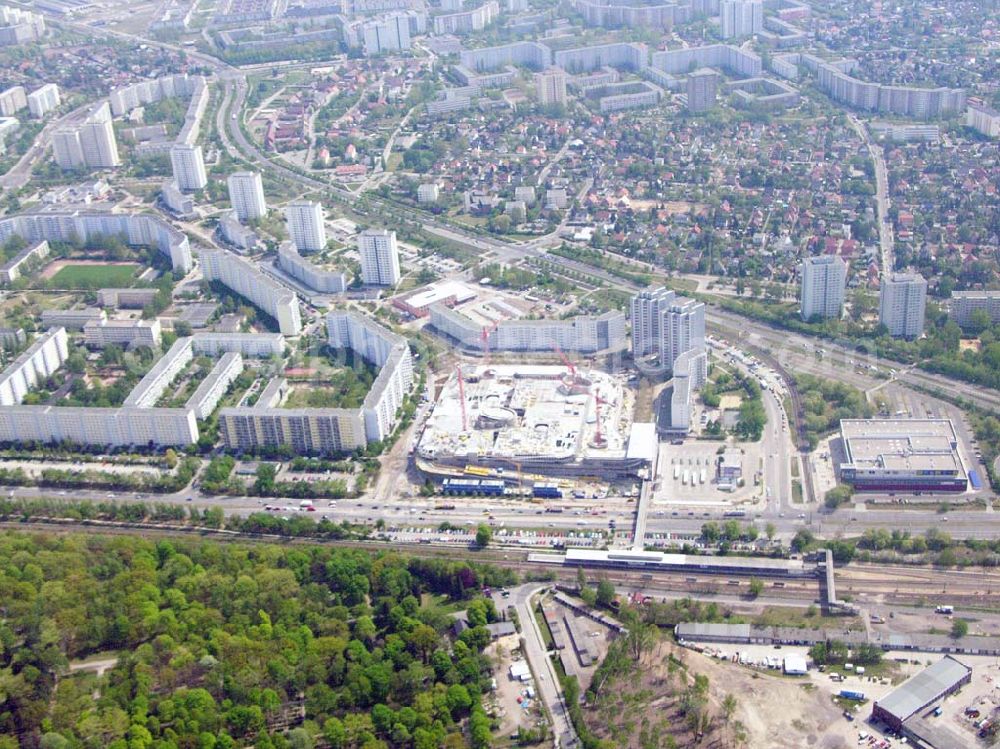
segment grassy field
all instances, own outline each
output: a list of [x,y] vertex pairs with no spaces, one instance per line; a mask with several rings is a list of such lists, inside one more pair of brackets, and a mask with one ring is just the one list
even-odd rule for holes
[[134,279],[139,266],[134,264],[117,265],[66,264],[52,278],[52,282],[59,288],[75,288],[79,287],[94,288],[101,286],[106,287],[121,287],[130,286]]

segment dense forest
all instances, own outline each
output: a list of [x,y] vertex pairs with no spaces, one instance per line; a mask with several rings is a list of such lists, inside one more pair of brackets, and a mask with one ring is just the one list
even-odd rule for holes
[[[220,749],[224,747],[364,747],[488,747],[492,728],[479,699],[490,684],[492,666],[481,652],[490,639],[484,624],[498,616],[492,602],[477,596],[483,584],[511,583],[511,573],[461,562],[419,559],[347,549],[228,544],[184,539],[153,541],[132,537],[0,533],[0,748]],[[454,601],[467,609],[471,627],[454,640],[447,638]]]

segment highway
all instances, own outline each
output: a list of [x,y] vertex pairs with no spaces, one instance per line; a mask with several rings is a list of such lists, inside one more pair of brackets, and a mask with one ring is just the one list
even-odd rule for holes
[[[535,533],[522,542],[518,536],[511,539],[511,544],[545,546],[555,540],[566,541],[568,534],[606,533],[613,518],[618,529],[616,545],[625,548],[632,546],[631,529],[635,521],[636,502],[628,498],[611,497],[600,500],[564,500],[555,505],[563,511],[551,514],[543,509],[555,503],[543,504],[525,500],[481,497],[396,497],[388,502],[367,498],[337,500],[332,508],[326,500],[316,500],[317,511],[308,517],[372,525],[382,520],[387,530],[396,529],[411,538],[438,536],[440,523],[473,531],[478,523],[487,523],[496,530],[529,531]],[[945,530],[956,538],[995,538],[991,510],[958,508],[942,514],[934,501],[928,505],[891,505],[856,509],[850,504],[832,513],[812,506],[771,504],[740,519],[740,523],[751,522],[762,532],[767,523],[773,524],[779,539],[789,540],[802,527],[825,537],[860,535],[867,528],[904,529],[919,535],[930,529]],[[194,488],[168,495],[79,489],[65,490],[31,487],[8,488],[8,497],[49,498],[55,501],[129,502],[166,503],[198,508],[221,507],[226,515],[244,515],[264,511],[265,504],[279,508],[273,514],[287,517],[298,511],[298,499],[214,496],[204,494]],[[646,517],[645,544],[652,545],[695,539],[706,521],[723,521],[724,506],[686,505],[651,505]]]

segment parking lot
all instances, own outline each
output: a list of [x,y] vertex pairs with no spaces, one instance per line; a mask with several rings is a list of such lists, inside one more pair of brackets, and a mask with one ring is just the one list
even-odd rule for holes
[[[759,443],[751,444],[740,443],[736,445],[713,441],[690,441],[680,445],[661,442],[659,460],[659,475],[654,485],[653,505],[694,505],[718,508],[762,499],[765,491],[762,485],[754,485],[754,475],[761,467],[761,447]],[[716,465],[720,448],[736,449],[742,452],[742,473],[744,485],[732,491],[725,491],[719,488],[716,478]]]

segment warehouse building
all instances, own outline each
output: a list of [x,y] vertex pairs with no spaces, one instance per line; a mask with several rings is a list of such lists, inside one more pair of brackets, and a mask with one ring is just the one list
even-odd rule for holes
[[947,735],[937,739],[938,732],[934,731],[935,736],[924,736],[928,732],[922,719],[924,711],[971,682],[972,668],[948,655],[911,678],[884,698],[874,703],[871,719],[885,724],[906,736],[918,746],[930,746],[936,749],[948,749],[962,747],[961,743],[953,743]]
[[958,437],[950,419],[905,419],[841,420],[841,434],[845,457],[839,468],[841,479],[853,485],[857,491],[897,491],[964,492],[968,487],[968,480],[958,450]]

